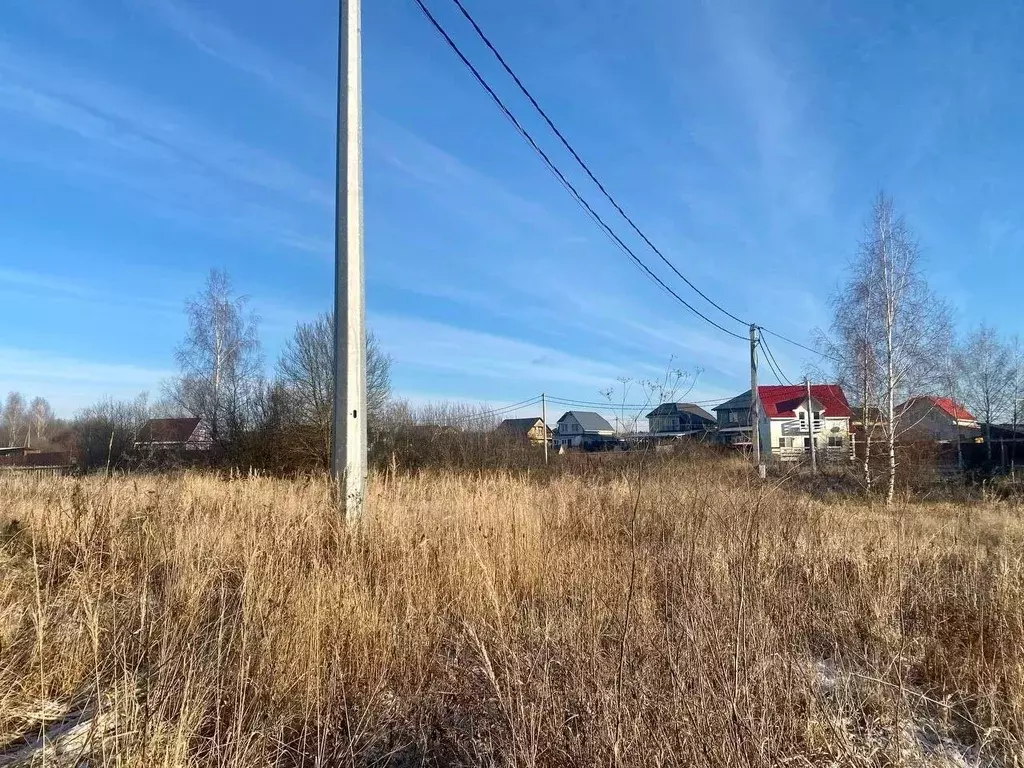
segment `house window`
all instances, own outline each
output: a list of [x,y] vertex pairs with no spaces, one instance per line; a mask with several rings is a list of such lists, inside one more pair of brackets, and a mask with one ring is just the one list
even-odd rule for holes
[[779,437],[779,448],[793,448],[793,437]]
[[843,447],[844,443],[844,439],[842,435],[830,435],[828,438],[828,447]]
[[798,414],[801,428],[806,428],[806,412],[800,411]]
[[805,449],[809,449],[811,445],[811,438],[809,437],[804,437],[803,440],[803,444]]
[[822,420],[822,412],[818,411],[819,412],[814,412],[813,417],[815,425],[820,425]]

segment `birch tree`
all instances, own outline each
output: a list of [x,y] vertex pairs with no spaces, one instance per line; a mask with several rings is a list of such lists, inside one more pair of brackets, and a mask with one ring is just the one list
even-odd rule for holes
[[53,411],[50,405],[46,399],[42,397],[35,397],[30,406],[30,417],[37,441],[41,441],[45,440],[48,428],[53,419]]
[[258,318],[249,310],[247,297],[235,295],[230,278],[225,271],[211,270],[203,291],[186,302],[185,311],[188,323],[188,334],[175,353],[181,374],[170,383],[167,394],[177,406],[192,415],[203,419],[214,442],[225,445],[237,436],[245,426],[249,408],[262,383],[262,360],[257,330]]
[[887,419],[884,426],[888,463],[886,504],[891,505],[894,498],[897,467],[896,445],[903,415],[896,409],[899,401],[915,393],[929,391],[942,382],[944,353],[952,344],[951,313],[946,303],[932,292],[922,272],[919,246],[904,219],[895,212],[892,200],[882,193],[874,205],[870,231],[863,254],[872,280],[872,304],[879,320],[874,342],[876,360],[880,363],[882,406]]
[[860,256],[847,269],[847,281],[841,290],[835,292],[830,301],[833,317],[829,334],[817,332],[817,341],[835,365],[835,380],[853,395],[855,410],[859,410],[864,432],[864,451],[862,470],[866,491],[870,493],[874,484],[870,461],[872,444],[876,436],[879,408],[879,370],[875,344],[878,333],[878,319],[872,302],[873,296],[872,274],[867,268],[869,262],[862,246]]
[[925,392],[942,385],[945,353],[950,347],[952,335],[949,308],[930,289],[921,269],[920,249],[904,219],[896,213],[891,199],[881,192],[874,204],[864,237],[845,283],[834,297],[833,350],[839,373],[859,383],[862,414],[866,420],[873,405],[878,408],[883,418],[881,428],[888,465],[885,499],[888,505],[894,500],[897,467],[896,449],[903,416],[897,405],[910,395]]
[[14,447],[18,445],[18,439],[25,422],[25,404],[24,397],[20,392],[10,391],[7,396],[3,410],[4,422],[4,430],[6,434],[8,447]]
[[993,421],[1006,415],[1011,405],[1010,401],[1014,396],[1014,366],[1010,347],[1001,340],[995,329],[983,323],[968,336],[958,355],[959,369],[965,406],[976,415],[982,416],[986,426],[985,440],[987,447],[987,456],[989,463],[993,461],[991,434],[991,425]]

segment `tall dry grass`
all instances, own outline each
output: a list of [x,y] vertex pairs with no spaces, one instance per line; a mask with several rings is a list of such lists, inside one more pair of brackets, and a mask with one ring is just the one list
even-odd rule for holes
[[551,478],[488,474],[372,478],[366,521],[347,528],[334,512],[325,482],[203,476],[65,479],[0,478],[0,762],[137,766],[399,765],[1021,765],[1024,740],[1024,530],[1018,509],[1007,505],[869,507],[854,501],[818,501],[793,486],[755,486],[739,464],[691,459]]

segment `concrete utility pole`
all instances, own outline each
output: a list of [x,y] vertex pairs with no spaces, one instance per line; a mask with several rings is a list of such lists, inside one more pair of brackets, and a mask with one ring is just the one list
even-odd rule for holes
[[339,490],[345,489],[341,498],[347,519],[356,519],[362,514],[367,470],[365,290],[364,285],[361,86],[361,0],[340,0],[336,202],[334,395],[331,474]]
[[758,376],[757,371],[758,361],[757,356],[758,328],[755,324],[751,324],[749,329],[750,335],[750,362],[751,384],[751,405],[750,409],[751,425],[752,454],[755,467],[758,467],[759,474],[763,475],[761,459],[760,433],[759,429],[760,413],[760,404],[758,392]]
[[817,474],[817,463],[816,448],[814,430],[814,414],[811,391],[811,386],[809,381],[809,377],[805,377],[805,381],[808,404],[808,427],[810,439],[810,448],[811,466],[812,474]]
[[545,464],[548,464],[548,438],[547,433],[548,429],[546,419],[546,394],[542,393],[541,397],[543,430],[544,456]]

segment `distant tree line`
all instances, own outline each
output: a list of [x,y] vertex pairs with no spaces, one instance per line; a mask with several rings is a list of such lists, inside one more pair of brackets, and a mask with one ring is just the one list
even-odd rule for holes
[[35,397],[30,401],[20,392],[10,391],[0,406],[0,444],[6,447],[27,446],[46,447],[55,421],[53,411],[48,401],[42,397]]
[[[267,370],[259,336],[259,318],[250,308],[248,298],[237,293],[225,271],[212,270],[202,290],[185,302],[186,335],[175,351],[177,374],[165,383],[157,401],[142,393],[131,399],[104,398],[66,420],[56,419],[46,401],[38,397],[30,403],[18,392],[9,393],[0,417],[3,440],[9,445],[33,445],[72,453],[83,471],[105,470],[156,469],[176,466],[229,467],[284,473],[324,470],[329,466],[333,404],[334,316],[328,311],[297,325],[292,337],[285,342],[271,372]],[[536,448],[492,431],[499,421],[483,406],[444,402],[416,408],[391,396],[391,360],[372,333],[367,334],[367,398],[371,461],[379,468],[417,469],[429,466],[500,466],[537,464]],[[198,417],[210,438],[211,449],[183,454],[156,454],[135,447],[148,419]]]

